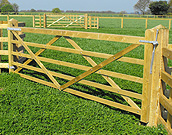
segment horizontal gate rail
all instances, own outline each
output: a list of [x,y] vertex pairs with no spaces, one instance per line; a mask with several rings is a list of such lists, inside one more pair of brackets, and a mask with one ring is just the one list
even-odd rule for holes
[[22,33],[23,32],[29,33],[46,34],[53,35],[64,36],[80,38],[91,39],[101,40],[110,41],[125,43],[139,44],[143,44],[144,43],[140,43],[139,40],[145,40],[145,37],[131,36],[122,35],[112,34],[97,33],[91,32],[84,32],[74,31],[64,30],[48,29],[32,28],[24,28],[20,27]]

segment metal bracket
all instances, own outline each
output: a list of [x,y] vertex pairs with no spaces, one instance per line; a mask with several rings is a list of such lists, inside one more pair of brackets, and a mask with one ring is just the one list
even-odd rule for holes
[[17,31],[21,31],[21,28],[14,28],[8,27],[7,30]]
[[156,37],[155,41],[149,41],[143,40],[139,40],[139,42],[145,43],[149,43],[153,44],[153,49],[151,62],[150,73],[151,74],[152,74],[152,70],[154,58],[156,46],[158,46],[158,40],[157,42],[158,34],[159,30],[157,29],[156,33]]
[[13,66],[9,66],[8,64],[8,68],[11,69],[15,69],[15,67]]

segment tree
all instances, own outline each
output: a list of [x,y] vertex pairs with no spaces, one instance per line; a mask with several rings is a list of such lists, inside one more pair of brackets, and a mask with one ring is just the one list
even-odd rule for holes
[[11,3],[7,0],[2,0],[0,4],[0,8],[8,4],[9,4]]
[[51,12],[56,13],[61,13],[61,10],[59,8],[55,8],[51,10],[53,11]]
[[167,1],[157,1],[155,2],[151,2],[149,6],[150,9],[152,14],[157,15],[163,15],[167,14],[168,10],[170,6],[171,5],[167,4]]
[[15,13],[18,13],[19,7],[15,2],[13,5],[12,3],[13,8]]
[[6,5],[5,5],[1,8],[1,12],[6,12],[4,13],[9,12],[14,12],[13,6],[9,4]]
[[30,12],[36,12],[36,10],[35,9],[31,9]]
[[145,14],[145,10],[149,7],[150,1],[151,0],[138,0],[138,1],[134,6],[134,10],[141,12],[143,14]]
[[168,5],[170,6],[168,12],[171,13],[172,13],[172,0],[169,0]]

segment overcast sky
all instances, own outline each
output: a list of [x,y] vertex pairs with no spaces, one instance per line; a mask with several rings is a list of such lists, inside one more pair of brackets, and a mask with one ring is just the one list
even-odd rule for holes
[[[68,10],[72,10],[89,11],[106,11],[110,10],[116,12],[125,11],[130,12],[134,12],[133,6],[137,3],[138,0],[9,0],[10,3],[17,3],[19,6],[19,10],[29,10],[33,8],[33,9],[40,10],[38,9],[47,10],[52,10],[52,9],[57,7],[61,9],[59,10],[64,10],[64,11]],[[155,1],[157,0],[152,0]]]

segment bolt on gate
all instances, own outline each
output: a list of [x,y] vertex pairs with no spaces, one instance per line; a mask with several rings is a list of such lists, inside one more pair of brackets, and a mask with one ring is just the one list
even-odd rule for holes
[[[141,122],[148,123],[148,126],[157,126],[157,124],[163,124],[168,132],[172,134],[172,86],[172,78],[171,74],[172,68],[168,67],[168,59],[172,59],[172,45],[168,44],[169,30],[160,25],[154,28],[146,30],[145,37],[132,36],[109,34],[86,32],[72,31],[48,29],[33,28],[11,27],[15,20],[10,20],[9,22],[8,35],[9,67],[15,66],[15,69],[9,68],[9,72],[12,72],[18,74],[22,77],[69,93],[94,101],[139,115]],[[127,43],[129,47],[126,47],[114,54],[108,54],[102,53],[83,50],[72,38],[77,38],[109,41],[114,42]],[[143,78],[107,70],[103,67],[115,61],[126,62],[128,63],[142,65],[143,67]],[[78,83],[106,91],[119,94],[124,99],[128,105],[123,104],[93,95],[71,88],[72,85]],[[91,66],[87,66],[39,56],[41,54],[47,50],[51,50],[69,53],[77,54],[83,57]],[[42,44],[23,41],[17,32],[21,32],[38,34],[55,35],[47,44]],[[44,62],[72,68],[85,71],[76,77],[58,72],[52,71],[43,64]],[[118,86],[112,78],[118,78],[142,84],[142,91],[141,93],[131,90],[123,89]],[[124,55],[144,44],[144,59],[125,57]],[[21,69],[26,69],[41,73],[46,75],[50,81],[46,81],[23,73]],[[85,78],[94,73],[101,75],[106,80],[109,85],[88,80]],[[52,45],[60,39],[63,38],[75,49]],[[13,50],[14,44],[21,44],[28,53],[18,52]],[[14,60],[14,56],[28,58],[25,62],[20,63]],[[96,57],[106,59],[98,64],[91,57]],[[60,78],[68,81],[61,85],[56,78]],[[143,41],[156,41],[157,43],[154,49],[152,42],[140,43]],[[36,53],[32,51],[30,47],[34,47],[41,48]],[[154,50],[154,57],[152,65],[152,73],[150,73],[152,56]],[[140,107],[134,99],[138,99],[142,101]],[[31,61],[36,61],[37,66],[30,65]]]

